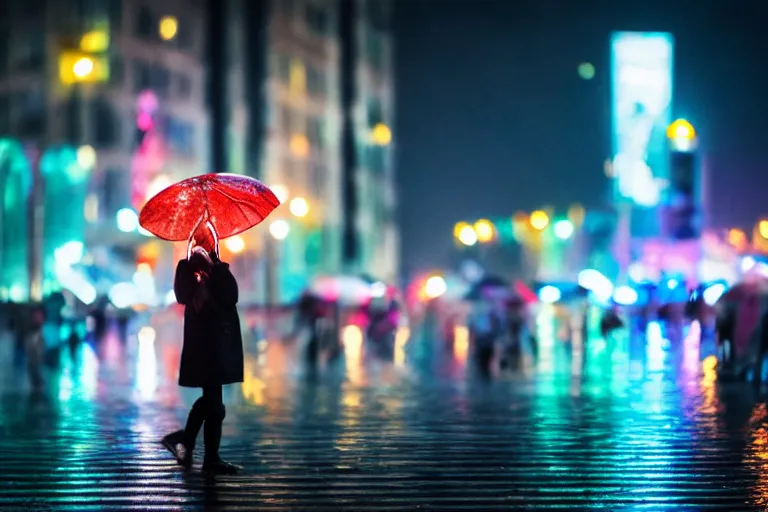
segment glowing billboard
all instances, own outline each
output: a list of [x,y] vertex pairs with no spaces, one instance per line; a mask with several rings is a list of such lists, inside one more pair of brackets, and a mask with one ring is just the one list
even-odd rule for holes
[[671,34],[646,32],[617,32],[612,35],[611,45],[613,152],[614,197],[617,202],[628,202],[640,208],[653,208],[659,204],[669,179],[669,169],[666,130],[672,121],[673,63],[673,39]]

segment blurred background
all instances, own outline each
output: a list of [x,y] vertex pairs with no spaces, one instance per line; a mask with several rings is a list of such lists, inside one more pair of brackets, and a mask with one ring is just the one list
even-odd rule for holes
[[[405,343],[434,318],[439,339],[476,345],[485,328],[473,326],[476,318],[502,318],[501,338],[524,324],[534,347],[543,341],[535,332],[544,317],[564,343],[621,328],[646,333],[649,322],[663,330],[664,340],[684,339],[692,326],[712,336],[711,356],[731,359],[748,353],[761,337],[763,284],[768,274],[768,221],[760,199],[768,181],[763,162],[765,76],[755,70],[763,41],[749,38],[759,16],[750,2],[701,1],[693,8],[656,2],[595,3],[577,7],[566,2],[327,0],[33,0],[3,3],[0,54],[0,298],[9,327],[19,311],[42,303],[46,351],[105,332],[113,325],[133,333],[166,314],[181,322],[172,289],[173,267],[185,254],[186,244],[160,241],[139,226],[137,214],[149,198],[175,181],[206,172],[240,173],[258,178],[272,188],[283,203],[262,226],[222,241],[221,250],[239,281],[244,325],[258,339],[285,338],[296,317],[307,318],[313,334],[319,321],[327,321],[336,346],[343,343],[346,325],[358,325],[362,336],[375,337],[373,325],[386,319],[386,332]],[[754,306],[738,343],[719,331],[718,319],[732,327],[746,295]]]

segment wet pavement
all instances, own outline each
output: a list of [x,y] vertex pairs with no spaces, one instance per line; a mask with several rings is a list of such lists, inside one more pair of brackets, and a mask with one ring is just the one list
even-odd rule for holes
[[247,340],[246,383],[228,388],[222,457],[246,467],[243,475],[211,478],[201,476],[199,464],[189,473],[180,469],[158,443],[163,434],[180,427],[196,393],[175,386],[179,355],[178,326],[167,320],[155,322],[156,338],[146,329],[123,344],[112,334],[96,347],[82,345],[73,356],[63,351],[59,370],[48,370],[44,394],[29,393],[23,366],[13,366],[11,340],[0,340],[3,368],[0,385],[0,510],[137,510],[594,510],[766,510],[768,506],[768,409],[748,385],[719,385],[710,372],[702,372],[701,355],[649,346],[638,350],[631,340],[594,340],[584,349],[541,337],[538,358],[527,370],[478,379],[466,359],[466,346],[417,348],[428,341],[416,336],[389,362],[368,354],[352,339],[341,359],[312,372],[301,364],[297,348],[278,342]]

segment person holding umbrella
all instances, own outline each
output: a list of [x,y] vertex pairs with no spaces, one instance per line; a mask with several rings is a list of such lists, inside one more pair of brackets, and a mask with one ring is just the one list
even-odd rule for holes
[[238,287],[227,263],[220,261],[215,251],[207,251],[203,246],[195,246],[189,259],[179,261],[176,271],[174,289],[178,302],[185,306],[184,323],[184,337],[179,376],[179,385],[185,387],[202,388],[202,395],[194,404],[189,413],[185,428],[167,435],[161,442],[183,466],[188,467],[192,465],[192,457],[199,431],[204,426],[205,455],[203,465],[204,472],[223,474],[234,474],[240,468],[221,459],[219,453],[222,431],[222,425],[226,412],[222,397],[222,389],[224,385],[243,382],[244,372],[244,360],[239,318],[236,307],[238,299]]
[[204,427],[205,453],[202,470],[214,474],[236,474],[240,468],[221,459],[219,455],[223,421],[226,415],[222,394],[223,385],[244,382],[244,358],[239,316],[237,311],[238,285],[227,264],[219,260],[218,239],[236,235],[262,222],[280,203],[272,191],[257,180],[246,176],[220,173],[196,176],[170,186],[151,198],[143,208],[139,216],[140,225],[160,238],[171,241],[188,240],[187,258],[177,264],[174,286],[177,301],[185,307],[183,347],[181,357],[179,386],[202,388],[202,395],[194,404],[189,412],[185,428],[164,436],[162,443],[184,467],[191,467],[198,432]]

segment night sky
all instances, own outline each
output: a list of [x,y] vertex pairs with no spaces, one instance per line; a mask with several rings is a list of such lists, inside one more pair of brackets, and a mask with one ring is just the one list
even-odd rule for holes
[[[768,15],[768,4],[753,0],[646,1],[464,0],[398,0],[396,11],[397,118],[395,125],[404,271],[435,267],[447,261],[452,245],[452,227],[456,221],[513,214],[517,209],[529,210],[547,205],[563,208],[576,200],[591,208],[605,205],[609,187],[602,164],[610,154],[610,102],[609,37],[612,30],[669,31],[675,36],[674,116],[688,118],[697,129],[711,175],[707,188],[717,191],[710,208],[710,225],[721,227],[734,225],[751,226],[760,215],[768,213],[765,197],[768,186],[766,146],[768,141],[768,68],[763,60],[768,53],[765,19]],[[583,60],[595,64],[596,76],[590,81],[581,80],[576,69]]]

